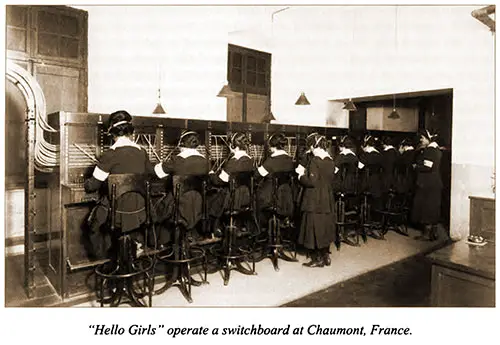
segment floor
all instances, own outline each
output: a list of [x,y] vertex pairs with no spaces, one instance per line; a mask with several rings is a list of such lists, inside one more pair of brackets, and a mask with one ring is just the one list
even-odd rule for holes
[[[291,307],[372,307],[427,306],[430,286],[430,268],[423,255],[441,246],[446,242],[444,234],[440,236],[441,240],[436,242],[423,242],[412,239],[419,233],[411,228],[409,238],[390,231],[384,241],[371,240],[359,247],[343,246],[340,251],[332,251],[332,266],[321,268],[307,268],[301,265],[307,259],[303,256],[299,256],[299,263],[280,261],[280,269],[277,273],[268,259],[257,264],[258,276],[247,276],[233,271],[229,285],[224,287],[221,275],[217,273],[208,275],[209,284],[192,288],[193,303],[189,303],[184,299],[177,288],[172,288],[153,298],[153,307],[276,307],[280,306]],[[79,307],[90,307],[97,306],[95,300],[77,305]]]
[[[411,228],[409,238],[390,231],[383,242],[371,239],[360,247],[342,246],[341,251],[332,250],[332,266],[321,268],[308,268],[301,266],[307,259],[300,254],[298,263],[280,261],[280,271],[276,272],[268,258],[256,264],[257,276],[247,276],[233,271],[228,286],[224,286],[220,273],[208,274],[209,284],[192,288],[193,303],[188,303],[182,296],[177,288],[172,288],[153,298],[153,307],[222,307],[239,306],[274,307],[278,306],[293,307],[366,307],[427,306],[429,301],[430,277],[430,267],[424,255],[447,242],[443,231],[438,242],[423,242],[412,239],[419,233]],[[27,306],[57,306],[62,302],[40,272],[36,272],[35,277],[37,288],[34,299],[27,300],[23,288],[23,256],[6,257],[6,276],[5,303],[6,307]],[[90,307],[97,306],[95,300],[75,305],[79,307]]]

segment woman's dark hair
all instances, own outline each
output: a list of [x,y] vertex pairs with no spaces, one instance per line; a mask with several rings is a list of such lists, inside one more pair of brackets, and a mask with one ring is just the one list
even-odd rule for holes
[[392,145],[394,144],[394,140],[393,138],[389,136],[384,136],[386,137],[383,137],[382,141],[384,145]]
[[319,136],[319,134],[315,132],[314,132],[310,134],[306,137],[306,147],[308,148],[312,146],[314,147],[316,140],[317,136]]
[[350,149],[354,149],[356,146],[353,139],[350,137],[347,136],[343,138],[340,144],[340,146],[346,148]]
[[234,148],[238,147],[241,150],[247,150],[250,144],[250,141],[248,137],[245,133],[241,132],[237,132],[232,134],[230,142],[231,147]]
[[400,145],[403,146],[414,146],[415,144],[415,139],[413,138],[405,138],[401,141]]
[[378,142],[378,138],[375,137],[371,135],[366,135],[364,139],[364,146],[373,146],[373,147],[377,146]]
[[308,147],[312,146],[314,148],[318,148],[326,149],[327,147],[327,141],[325,137],[317,133],[313,133],[315,134],[308,136],[306,140],[307,146]]
[[132,117],[127,111],[123,110],[119,110],[111,114],[108,121],[108,133],[114,136],[125,136],[133,134],[134,130],[134,127],[131,122],[132,121]]
[[179,141],[179,145],[180,147],[191,148],[197,148],[200,144],[199,134],[193,131],[184,131],[181,135]]
[[269,147],[274,147],[278,149],[283,149],[286,145],[288,143],[287,139],[283,133],[278,132],[273,134],[269,137],[268,142]]

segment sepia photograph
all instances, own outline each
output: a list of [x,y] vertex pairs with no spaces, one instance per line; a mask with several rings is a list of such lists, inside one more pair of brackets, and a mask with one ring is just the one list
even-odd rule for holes
[[[312,308],[339,315],[360,308],[410,308],[417,311],[449,307],[495,309],[496,60],[495,4],[174,4],[11,4],[5,5],[4,302],[4,309],[144,307],[184,313],[193,308],[247,308],[248,313],[287,308],[284,314]],[[309,323],[302,330],[309,335],[409,335],[411,326],[375,324],[371,325]],[[290,324],[239,323],[223,331],[239,335],[281,335],[295,332]],[[137,335],[158,333],[162,327],[147,325],[123,326],[78,325],[87,331]],[[191,335],[203,335],[202,328]]]

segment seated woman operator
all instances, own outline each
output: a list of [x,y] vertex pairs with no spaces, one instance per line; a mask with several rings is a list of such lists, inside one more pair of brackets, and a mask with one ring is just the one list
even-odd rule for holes
[[[287,139],[283,133],[275,133],[268,138],[268,144],[270,155],[256,171],[256,178],[261,180],[257,192],[257,208],[262,211],[272,206],[275,196],[277,199],[277,211],[279,215],[289,217],[293,215],[294,209],[294,205],[292,189],[289,184],[279,186],[276,197],[274,194],[272,177],[277,173],[290,173],[294,171],[294,161],[283,148],[287,143]],[[261,215],[261,221],[264,221],[263,226],[268,227],[265,223],[266,217],[265,211]]]
[[[208,160],[196,149],[200,144],[199,134],[193,131],[186,130],[181,135],[179,139],[178,145],[180,153],[164,162],[157,164],[154,168],[156,175],[161,179],[165,178],[170,175],[172,178],[173,191],[156,207],[157,222],[174,221],[174,195],[177,184],[181,187],[179,201],[179,222],[186,230],[193,230],[202,217],[203,208],[202,197],[199,186],[202,180],[208,173]],[[190,236],[196,236],[195,232],[190,234]]]
[[[246,152],[250,144],[250,141],[246,134],[241,132],[235,132],[230,139],[230,154],[227,161],[223,164],[220,170],[216,172],[210,171],[209,176],[212,184],[222,188],[216,193],[211,195],[208,199],[209,214],[212,219],[213,229],[216,236],[220,236],[223,232],[219,222],[223,212],[229,208],[230,199],[229,182],[231,178],[240,173],[248,173],[253,171],[254,161]],[[251,201],[250,198],[250,191],[247,185],[235,185],[234,198],[233,206],[234,210],[238,210],[249,205]],[[247,228],[239,227],[240,231],[244,232]]]
[[[131,122],[133,117],[124,110],[113,112],[109,117],[107,133],[112,136],[114,143],[101,157],[90,178],[85,181],[84,186],[86,193],[99,191],[110,174],[153,174],[153,167],[149,159],[147,152],[130,139],[135,129]],[[88,252],[90,257],[104,257],[109,244],[100,240],[101,226],[107,222],[110,204],[106,189],[88,218],[90,229],[90,234],[87,245]],[[144,207],[144,198],[137,194],[125,194],[119,201],[117,207],[122,211],[131,211],[131,214],[117,214],[117,222],[123,232],[127,232],[138,228],[144,222],[146,214],[144,210],[136,213],[132,212]]]

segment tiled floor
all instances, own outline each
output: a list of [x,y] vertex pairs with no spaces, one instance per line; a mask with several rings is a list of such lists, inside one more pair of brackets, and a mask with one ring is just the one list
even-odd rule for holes
[[[307,259],[303,256],[299,256],[299,262],[295,263],[280,261],[280,272],[275,272],[269,259],[256,264],[257,276],[247,276],[233,271],[228,287],[224,285],[220,274],[216,273],[208,275],[209,284],[192,288],[193,303],[188,303],[182,296],[177,288],[172,288],[160,295],[154,296],[153,307],[208,307],[255,306],[260,307],[291,306],[397,306],[424,305],[430,276],[426,277],[428,269],[424,262],[417,259],[401,262],[400,261],[421,254],[443,244],[444,240],[436,242],[423,242],[412,239],[418,232],[410,230],[411,237],[405,237],[393,232],[388,233],[385,241],[370,240],[359,248],[343,246],[340,251],[333,250],[332,256],[332,266],[322,268],[307,268],[301,265]],[[402,294],[395,296],[389,291],[406,291],[411,288],[419,290],[419,298],[408,299]],[[98,306],[95,301],[77,305],[83,307]],[[415,279],[425,279],[421,285],[415,285]],[[360,279],[348,280],[355,277]]]

